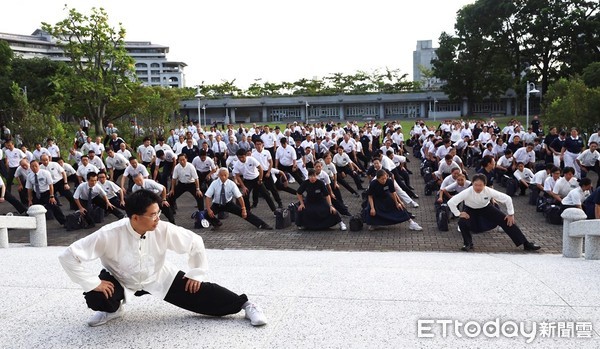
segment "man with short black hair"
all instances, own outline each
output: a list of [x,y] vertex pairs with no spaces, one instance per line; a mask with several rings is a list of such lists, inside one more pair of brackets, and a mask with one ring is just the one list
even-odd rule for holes
[[64,225],[66,221],[66,218],[58,205],[54,195],[54,189],[52,181],[52,176],[49,171],[40,168],[39,162],[37,160],[33,160],[30,164],[31,172],[27,175],[26,186],[28,194],[28,205],[38,204],[43,205],[46,209],[51,210],[54,216],[59,223],[59,224]]
[[[72,281],[80,285],[83,289],[87,305],[96,312],[88,321],[88,326],[99,326],[122,316],[124,312],[122,303],[125,299],[125,289],[135,292],[135,297],[150,294],[186,310],[210,316],[222,316],[238,313],[241,309],[245,309],[245,318],[249,319],[253,326],[266,325],[266,318],[261,309],[253,303],[249,302],[246,295],[238,295],[216,284],[203,281],[207,270],[207,258],[202,238],[193,232],[175,225],[160,220],[160,197],[148,190],[140,190],[126,197],[126,218],[106,226],[69,246],[59,257],[59,261]],[[167,249],[179,254],[187,254],[190,270],[185,273],[166,261]],[[100,258],[104,268],[98,276],[86,269],[82,263]]]
[[204,209],[204,204],[202,198],[203,194],[201,190],[200,185],[195,167],[191,163],[187,162],[187,158],[185,154],[181,153],[177,158],[178,162],[173,171],[171,188],[169,192],[169,204],[174,208],[176,203],[176,199],[186,192],[193,196],[196,201],[197,207],[200,211]]

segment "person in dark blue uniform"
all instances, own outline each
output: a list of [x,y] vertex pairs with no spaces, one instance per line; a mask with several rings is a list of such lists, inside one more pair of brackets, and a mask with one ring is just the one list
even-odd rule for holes
[[319,180],[314,169],[308,169],[308,180],[301,183],[297,191],[297,197],[300,203],[296,218],[296,225],[304,229],[311,230],[325,230],[337,224],[339,224],[341,230],[347,230],[346,225],[342,222],[341,217],[332,204],[328,189],[323,181]]
[[561,150],[561,158],[564,162],[565,167],[573,167],[575,170],[575,175],[577,178],[581,178],[580,173],[580,168],[576,161],[576,159],[582,151],[584,146],[583,139],[578,136],[578,132],[576,128],[571,128],[571,136],[566,138],[564,142],[563,146]]
[[493,184],[495,177],[495,160],[492,155],[488,155],[484,156],[481,162],[481,167],[478,173],[482,174],[486,177],[487,181],[487,186],[493,188]]

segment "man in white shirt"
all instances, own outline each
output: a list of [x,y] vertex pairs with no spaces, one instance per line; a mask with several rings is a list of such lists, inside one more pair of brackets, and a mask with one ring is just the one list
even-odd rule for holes
[[52,138],[48,138],[47,141],[47,145],[46,149],[47,149],[51,157],[52,162],[56,162],[60,156],[60,151],[59,147],[55,144],[53,139]]
[[266,189],[263,183],[263,179],[264,171],[259,161],[252,156],[248,157],[245,150],[241,149],[236,154],[238,159],[233,168],[233,174],[235,177],[235,181],[240,188],[243,194],[246,208],[249,209],[250,206],[249,201],[250,194],[254,191],[258,191],[263,197],[272,211],[274,212],[276,208],[274,203],[269,193]]
[[225,166],[226,161],[227,157],[227,148],[226,143],[222,140],[221,135],[217,135],[215,140],[212,145],[212,149],[215,155],[214,161],[217,166]]
[[8,173],[6,179],[6,190],[11,193],[12,184],[14,180],[15,173],[20,164],[21,159],[25,158],[25,154],[19,149],[15,148],[14,144],[12,140],[8,140],[5,144],[4,154],[4,158],[5,164],[8,169]]
[[561,179],[561,171],[559,167],[554,166],[551,171],[551,175],[546,178],[544,182],[544,191],[547,197],[549,202],[560,203],[562,199],[558,194],[554,193],[553,190],[558,180]]
[[[155,194],[146,190],[140,190],[130,195],[126,203],[127,217],[103,228],[69,246],[58,258],[70,279],[82,287],[87,305],[96,312],[88,321],[88,326],[98,326],[122,316],[124,312],[122,303],[125,299],[125,289],[134,292],[136,296],[151,294],[174,305],[196,313],[212,316],[223,316],[236,313],[245,308],[246,318],[255,326],[266,325],[266,319],[261,310],[244,295],[238,295],[216,284],[204,281],[207,270],[207,258],[202,238],[193,232],[170,223],[160,221],[160,198]],[[166,260],[167,249],[179,254],[188,254],[187,260],[190,270],[185,274]],[[86,269],[82,263],[98,259],[102,261],[103,269],[98,276]]]
[[[271,153],[265,149],[262,140],[255,140],[255,149],[252,150],[251,156],[257,160],[260,164],[264,172],[263,179],[263,183],[265,187],[273,196],[274,201],[276,202],[279,208],[283,207],[282,201],[275,184],[274,177],[270,174],[273,167],[273,161]],[[254,191],[253,196],[253,208],[258,204],[258,191]]]
[[591,183],[591,179],[587,178],[583,178],[579,183],[579,187],[573,189],[562,199],[561,204],[561,209],[563,210],[567,208],[577,208],[582,209],[582,205],[586,198],[590,195]]
[[348,154],[344,152],[343,148],[338,146],[337,152],[333,157],[333,163],[335,164],[338,174],[338,181],[345,178],[348,175],[352,177],[357,187],[357,190],[364,190],[362,184],[362,180],[360,176],[357,172],[359,170],[357,165],[353,163]]
[[98,173],[99,169],[95,166],[93,164],[89,163],[89,159],[88,155],[82,155],[81,159],[81,163],[79,167],[78,165],[77,172],[77,174],[79,182],[79,184],[85,181],[89,172],[93,172]]
[[597,188],[600,181],[600,168],[598,160],[600,159],[600,152],[597,151],[598,146],[597,142],[592,141],[588,143],[589,148],[577,156],[576,161],[580,168],[581,172],[581,177],[583,178],[587,177],[587,176],[590,171],[594,171],[598,175],[598,179],[596,186]]
[[41,169],[38,160],[33,160],[30,164],[31,172],[27,175],[26,186],[28,197],[28,206],[35,204],[39,204],[52,211],[53,215],[60,225],[64,225],[66,218],[58,205],[54,195],[54,190],[52,182],[52,176],[49,171]]
[[560,197],[559,202],[563,198],[573,189],[578,188],[578,182],[575,176],[575,172],[574,168],[570,167],[565,167],[563,170],[563,177],[557,180],[553,188],[552,192]]
[[[130,193],[134,183],[132,179],[140,173],[147,179],[149,175],[147,168],[144,166],[140,165],[135,157],[131,157],[129,160],[129,164],[121,177],[121,181],[120,185],[122,189],[126,193]],[[125,190],[125,181],[126,177],[128,180],[128,186]]]
[[111,148],[107,149],[106,168],[108,169],[111,181],[117,183],[118,179],[124,172],[128,165],[128,160],[121,154],[113,152],[115,151]]
[[[473,249],[473,244],[471,231],[478,232],[488,231],[499,225],[517,247],[523,245],[526,251],[540,250],[540,246],[528,241],[520,229],[515,223],[512,199],[507,195],[491,188],[486,186],[487,179],[485,175],[481,174],[475,174],[472,180],[472,186],[465,190],[457,194],[448,201],[448,205],[453,214],[460,218],[458,223],[459,229],[463,237],[464,245],[461,250],[468,251]],[[490,202],[494,200],[505,205],[507,210],[507,214],[501,211]],[[464,211],[460,212],[457,206],[464,201]]]
[[92,150],[96,153],[95,154],[101,158],[105,157],[104,156],[105,148],[102,142],[102,139],[99,135],[97,138],[96,136],[96,140],[93,144],[92,142],[88,151],[91,150]]
[[175,210],[176,199],[186,192],[193,196],[196,201],[197,207],[200,211],[204,209],[204,203],[202,199],[203,194],[200,188],[200,185],[195,167],[190,163],[187,162],[186,154],[181,154],[177,158],[178,162],[173,171],[171,188],[169,194],[169,203],[174,210]]
[[89,163],[95,166],[100,170],[106,170],[106,167],[101,157],[96,155],[95,151],[91,150],[88,153],[88,155]]
[[209,186],[214,174],[216,173],[217,168],[215,164],[213,159],[208,156],[205,150],[200,150],[199,155],[193,159],[192,164],[195,168],[197,172],[201,188],[205,189]]
[[296,151],[292,146],[288,145],[288,141],[287,138],[281,138],[280,140],[281,146],[276,150],[275,157],[275,161],[276,167],[280,170],[293,176],[293,177],[299,184],[303,182],[304,179],[301,173],[298,169],[296,159],[297,161],[297,155]]
[[151,144],[149,136],[143,139],[143,144],[140,145],[137,150],[138,156],[143,166],[146,167],[150,166],[154,162],[156,155],[156,151]]
[[517,162],[517,170],[512,174],[518,182],[520,189],[520,195],[522,196],[526,195],[526,190],[529,188],[534,176],[533,172],[528,168],[524,166],[523,162]]
[[522,162],[526,167],[531,168],[535,165],[536,157],[535,158],[535,153],[533,149],[534,147],[533,143],[528,143],[527,142],[526,147],[522,147],[518,149],[514,152],[514,156],[515,160],[517,163]]
[[[258,228],[264,230],[270,230],[274,229],[254,214],[250,213],[246,205],[247,203],[238,187],[233,181],[229,179],[229,172],[227,168],[220,168],[218,171],[218,179],[212,182],[205,194],[205,205],[207,208],[207,215],[206,219],[212,224],[215,229],[221,226],[222,222],[217,217],[220,212],[228,212],[238,216],[244,219]],[[233,199],[237,199],[238,203],[236,206]]]
[[153,180],[146,178],[144,178],[142,174],[138,173],[139,174],[133,178],[134,184],[132,188],[132,193],[142,189],[150,191],[159,196],[160,196],[161,200],[159,207],[162,213],[166,216],[170,223],[175,224],[175,221],[172,208],[171,208],[167,198],[167,191],[166,187],[159,183]]
[[103,188],[98,182],[98,174],[93,172],[89,172],[86,177],[86,182],[81,183],[77,188],[73,196],[80,213],[86,220],[90,226],[94,226],[95,223],[91,215],[91,211],[93,207],[92,204],[103,209],[106,212],[113,214],[119,219],[123,218],[124,216],[123,212],[116,208],[109,200],[106,193]]
[[98,175],[98,183],[104,190],[110,203],[114,206],[120,209],[125,209],[124,192],[115,182],[108,180],[106,172],[101,171]]
[[71,210],[76,210],[77,207],[73,198],[73,195],[68,184],[67,178],[67,174],[62,166],[55,162],[51,162],[48,155],[42,155],[40,161],[40,168],[49,171],[51,174],[53,184],[54,192],[59,193],[70,203]]
[[271,157],[275,157],[275,150],[276,144],[278,140],[276,135],[269,130],[271,129],[267,126],[264,127],[264,131],[259,137],[262,141],[264,145],[264,149],[271,153]]

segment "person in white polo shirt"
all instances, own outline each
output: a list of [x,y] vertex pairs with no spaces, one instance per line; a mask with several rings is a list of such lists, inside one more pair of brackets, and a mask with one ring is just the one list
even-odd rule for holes
[[[277,189],[274,181],[274,177],[270,174],[273,167],[273,161],[271,153],[264,148],[264,144],[262,139],[255,141],[255,149],[252,150],[252,157],[258,160],[264,172],[263,183],[265,187],[272,195],[279,208],[283,207],[282,206],[282,201]],[[253,191],[253,208],[258,204],[258,191]]]
[[110,176],[110,180],[116,183],[121,175],[123,174],[129,163],[127,159],[121,154],[115,153],[113,149],[109,147],[106,152],[107,152],[107,156],[105,160],[106,162],[106,167]]
[[564,210],[568,208],[577,208],[582,209],[582,205],[586,198],[590,195],[591,183],[591,179],[587,178],[583,178],[579,183],[579,187],[573,189],[562,199],[561,204],[561,210]]
[[47,155],[42,155],[40,162],[40,168],[43,169],[48,170],[51,174],[55,193],[60,193],[69,202],[71,210],[76,210],[77,206],[73,198],[73,195],[68,184],[66,172],[62,166],[56,162],[50,161],[50,157]]
[[197,207],[200,211],[204,209],[204,203],[202,199],[203,194],[201,190],[200,185],[195,167],[191,163],[187,162],[186,154],[179,154],[178,159],[178,165],[176,165],[173,171],[171,188],[169,192],[169,203],[175,210],[176,199],[186,192],[193,196],[196,201]]
[[[133,179],[138,173],[142,173],[142,175],[146,178],[150,177],[148,171],[146,167],[142,165],[140,165],[135,157],[130,157],[128,166],[121,177],[121,182],[120,186],[126,193],[130,193],[133,186]],[[125,181],[126,177],[128,180],[128,187],[125,191]]]
[[19,149],[14,147],[14,144],[12,140],[8,140],[5,144],[4,155],[5,155],[4,159],[8,172],[6,179],[6,191],[11,192],[12,185],[14,180],[16,171],[19,166],[20,160],[25,158],[25,154]]
[[51,210],[56,220],[62,225],[66,222],[66,218],[58,205],[54,195],[54,190],[52,182],[52,176],[49,171],[41,169],[38,160],[33,160],[30,164],[31,172],[28,174],[26,182],[26,187],[28,194],[28,205],[38,204],[43,205],[46,209]]
[[589,149],[584,151],[576,157],[576,162],[579,166],[581,171],[581,178],[586,178],[590,171],[594,171],[598,176],[596,187],[600,184],[600,168],[598,160],[600,160],[600,152],[597,151],[598,146],[598,142],[588,142]]
[[281,138],[280,140],[281,146],[276,150],[275,155],[275,167],[284,172],[292,175],[292,176],[299,184],[304,181],[304,179],[301,173],[298,169],[296,161],[297,159],[297,155],[296,151],[293,147],[288,144],[288,138]]
[[[218,179],[212,182],[206,192],[205,198],[207,210],[207,216],[206,218],[215,229],[223,225],[218,218],[219,212],[229,212],[242,218],[260,229],[267,230],[274,229],[261,219],[255,215],[249,212],[242,194],[238,187],[233,181],[229,179],[229,173],[228,169],[223,167],[218,170]],[[238,204],[235,204],[234,199],[238,200]]]
[[558,195],[560,198],[559,202],[562,198],[566,197],[569,192],[573,189],[578,188],[578,182],[575,176],[575,172],[574,168],[570,167],[565,167],[563,170],[563,176],[557,180],[552,190],[554,194]]
[[526,167],[530,168],[535,165],[536,157],[535,158],[535,153],[533,149],[534,147],[533,143],[528,143],[527,142],[526,147],[522,147],[518,149],[514,152],[514,156],[516,163],[522,162],[525,166]]
[[167,218],[171,223],[175,224],[174,215],[167,198],[167,192],[166,187],[159,183],[155,181],[150,179],[144,178],[142,174],[138,173],[138,175],[133,178],[135,184],[133,185],[132,192],[135,192],[142,189],[150,191],[158,195],[162,200],[159,206],[161,211]]
[[244,197],[246,208],[249,209],[250,205],[249,201],[250,195],[253,191],[258,191],[265,199],[272,212],[275,211],[276,207],[269,193],[266,189],[263,183],[263,179],[264,171],[259,161],[251,156],[247,156],[245,149],[239,149],[236,155],[238,159],[233,168],[233,174],[235,177],[235,182],[239,186]]
[[80,184],[75,191],[74,198],[80,213],[86,220],[90,226],[94,226],[95,223],[91,215],[92,204],[103,209],[106,213],[110,213],[114,215],[119,219],[123,218],[124,214],[109,201],[107,194],[98,182],[98,174],[93,172],[89,172],[86,177],[86,181]]
[[529,188],[534,176],[533,172],[528,168],[526,168],[523,162],[517,162],[517,168],[513,174],[514,178],[518,181],[518,184],[520,188],[520,195],[522,196],[526,195],[526,190]]
[[150,165],[154,162],[156,154],[155,148],[151,145],[150,138],[146,136],[143,140],[143,144],[140,145],[137,150],[138,154],[138,157],[144,167],[148,167]]
[[79,182],[79,184],[84,182],[86,180],[87,176],[88,173],[93,172],[98,173],[100,170],[95,166],[89,162],[89,158],[88,155],[82,155],[81,158],[81,162],[80,166],[78,166],[77,170],[77,174]]
[[[528,241],[523,233],[515,223],[514,214],[514,208],[512,200],[509,196],[494,189],[486,186],[487,179],[485,175],[481,174],[475,174],[472,179],[472,186],[452,197],[448,202],[448,206],[454,215],[460,217],[458,224],[461,233],[463,237],[464,245],[460,250],[467,251],[473,250],[472,231],[479,232],[490,230],[499,225],[507,235],[508,235],[516,246],[524,246],[525,251],[530,251],[539,250],[540,246]],[[501,211],[491,202],[494,200],[505,205],[507,210],[507,214]],[[464,201],[464,208],[462,212],[458,209],[458,205]]]

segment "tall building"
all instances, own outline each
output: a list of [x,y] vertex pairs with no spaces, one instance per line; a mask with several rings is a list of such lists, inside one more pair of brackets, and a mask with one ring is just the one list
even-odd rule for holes
[[422,69],[432,70],[432,66],[431,61],[437,58],[436,52],[437,48],[433,48],[432,44],[432,40],[419,40],[417,42],[416,49],[413,53],[413,81],[422,83],[422,87],[426,89],[429,88],[438,88],[440,83],[439,80],[435,78],[429,79],[430,81],[422,75],[421,70]]
[[[168,46],[153,44],[148,41],[125,41],[125,47],[129,54],[136,62],[135,67],[136,73],[139,79],[143,84],[151,86],[159,86],[180,88],[185,87],[185,80],[184,69],[187,65],[185,62],[167,61]],[[0,40],[6,40],[16,56],[20,56],[27,59],[38,57],[43,58],[43,57],[58,61],[68,61],[69,59],[58,45],[56,39],[43,30],[37,29],[30,35],[0,33]]]

